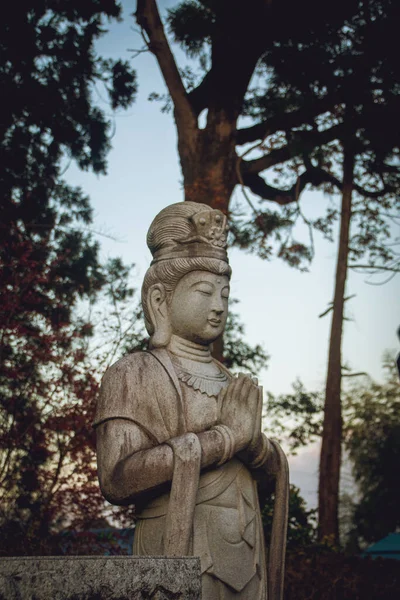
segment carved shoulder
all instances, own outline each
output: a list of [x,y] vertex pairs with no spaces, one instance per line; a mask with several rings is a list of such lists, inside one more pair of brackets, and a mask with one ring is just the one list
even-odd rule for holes
[[118,361],[107,370],[103,378],[97,405],[94,425],[95,427],[108,420],[120,418],[132,421],[138,425],[145,431],[151,433],[152,437],[160,442],[180,433],[180,400],[173,384],[166,370],[152,354],[145,352],[138,352],[126,356]]

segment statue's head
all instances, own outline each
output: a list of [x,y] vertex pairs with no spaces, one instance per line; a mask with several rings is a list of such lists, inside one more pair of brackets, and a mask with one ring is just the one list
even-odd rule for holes
[[206,205],[192,202],[183,202],[168,206],[157,215],[150,226],[147,237],[147,244],[153,256],[153,260],[145,276],[142,287],[142,299],[146,328],[150,336],[151,347],[163,347],[168,344],[172,333],[199,343],[212,343],[222,332],[226,323],[229,288],[229,281],[231,273],[226,252],[226,218],[220,211],[212,209]]

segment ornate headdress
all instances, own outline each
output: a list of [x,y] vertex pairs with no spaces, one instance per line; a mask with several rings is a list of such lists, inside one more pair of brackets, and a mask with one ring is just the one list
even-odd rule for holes
[[225,215],[220,211],[203,204],[186,201],[168,206],[157,215],[150,226],[147,237],[147,244],[153,256],[152,265],[161,261],[176,258],[204,257],[214,258],[228,262],[226,247],[227,220]]

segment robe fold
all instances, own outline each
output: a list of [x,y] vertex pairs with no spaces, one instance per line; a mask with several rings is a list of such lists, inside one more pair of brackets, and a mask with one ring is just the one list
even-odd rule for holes
[[[267,600],[267,575],[263,532],[256,484],[250,471],[237,457],[222,465],[201,473],[188,515],[184,528],[188,528],[189,554],[201,557],[203,596],[209,600]],[[180,443],[169,442],[190,432],[204,431],[217,424],[216,398],[210,399],[179,381],[168,352],[161,349],[150,352],[139,352],[128,355],[108,369],[103,379],[95,418],[94,427],[112,419],[125,419],[133,422],[148,436],[154,446],[168,442],[176,453]],[[171,506],[173,511],[172,519],[179,520],[179,505],[169,490],[140,508],[134,542],[134,554],[164,555],[166,545],[171,544],[164,538],[174,539],[174,532],[169,532],[165,522],[167,513],[171,520]],[[190,416],[189,404],[200,406],[207,401],[208,412],[195,423]],[[183,478],[174,470],[173,479]],[[232,377],[223,366],[217,363],[220,369]],[[186,501],[184,488],[182,490],[182,502]]]

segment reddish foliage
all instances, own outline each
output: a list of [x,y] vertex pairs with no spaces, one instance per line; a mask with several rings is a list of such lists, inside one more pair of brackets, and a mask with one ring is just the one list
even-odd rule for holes
[[[90,351],[88,336],[94,331],[91,323],[76,319],[73,312],[79,297],[74,278],[81,276],[68,271],[69,251],[57,252],[57,247],[48,236],[36,239],[26,234],[17,223],[11,223],[3,250],[0,271],[1,302],[0,307],[0,498],[1,504],[0,527],[5,544],[0,553],[28,553],[45,551],[45,540],[51,530],[67,527],[78,528],[89,525],[104,513],[105,505],[98,486],[95,457],[95,440],[92,425],[100,372],[104,370]],[[101,283],[94,277],[88,288],[99,289]],[[90,276],[90,268],[86,267],[86,277]]]

